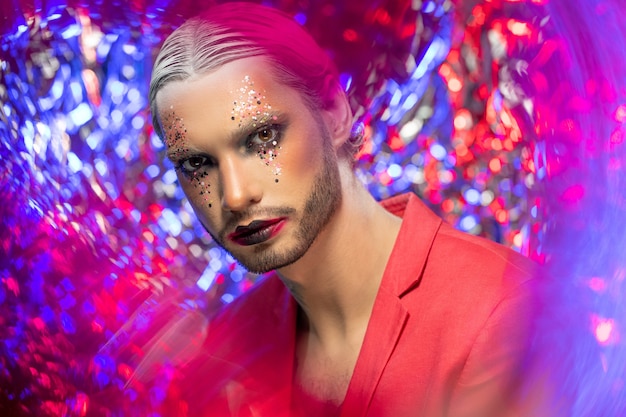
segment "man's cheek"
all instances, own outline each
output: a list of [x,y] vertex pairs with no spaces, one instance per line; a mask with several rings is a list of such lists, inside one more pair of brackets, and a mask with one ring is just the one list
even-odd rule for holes
[[215,194],[212,189],[210,180],[208,174],[199,171],[194,173],[188,178],[179,176],[179,182],[182,186],[183,191],[187,197],[193,204],[199,208],[213,208],[215,201]]

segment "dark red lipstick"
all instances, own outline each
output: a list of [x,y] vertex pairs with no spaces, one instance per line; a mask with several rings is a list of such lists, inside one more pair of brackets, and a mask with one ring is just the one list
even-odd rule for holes
[[276,219],[264,220],[255,220],[245,226],[237,226],[234,232],[228,235],[228,238],[235,243],[244,246],[249,246],[265,242],[277,234],[285,223],[284,218],[274,218]]

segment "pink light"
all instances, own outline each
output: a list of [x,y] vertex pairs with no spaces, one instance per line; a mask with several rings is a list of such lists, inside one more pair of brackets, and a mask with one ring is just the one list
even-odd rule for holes
[[530,35],[531,31],[528,26],[525,22],[521,22],[513,19],[510,19],[507,23],[507,27],[511,32],[512,33],[517,36],[525,36]]
[[453,78],[448,81],[448,88],[453,92],[458,92],[461,90],[463,86],[460,80],[456,78]]
[[576,184],[566,189],[563,193],[561,199],[567,203],[573,204],[579,201],[583,198],[585,194],[585,190],[583,186],[579,184]]
[[588,284],[591,289],[596,292],[603,292],[606,288],[607,285],[605,280],[599,277],[593,277],[589,280]]
[[615,114],[615,120],[620,123],[622,123],[626,122],[626,105],[621,105],[617,107]]
[[610,343],[612,336],[614,325],[614,321],[611,319],[603,319],[596,325],[595,332],[595,336],[597,341],[602,345],[606,345]]

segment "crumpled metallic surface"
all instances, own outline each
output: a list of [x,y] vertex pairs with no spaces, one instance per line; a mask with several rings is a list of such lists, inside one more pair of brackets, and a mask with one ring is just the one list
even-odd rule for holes
[[[0,180],[2,221],[0,263],[0,415],[150,415],[164,398],[163,385],[146,385],[131,379],[134,372],[159,374],[164,385],[174,363],[188,357],[201,340],[205,317],[251,286],[256,278],[213,244],[197,222],[176,181],[175,173],[150,125],[146,99],[152,59],[161,41],[182,21],[208,5],[209,1],[7,1],[0,6]],[[569,9],[545,0],[521,1],[303,1],[277,0],[269,3],[295,16],[335,58],[355,112],[364,124],[366,141],[357,161],[358,174],[377,199],[413,190],[450,223],[463,230],[491,238],[547,264],[555,284],[554,318],[576,310],[569,336],[579,348],[567,350],[578,365],[569,371],[569,386],[581,399],[572,404],[572,415],[618,415],[623,408],[624,351],[619,335],[626,317],[620,297],[624,272],[623,233],[623,128],[626,117],[623,74],[623,37],[616,2],[593,0]],[[164,364],[157,369],[141,369],[150,360]],[[555,351],[566,350],[562,340],[554,340]]]

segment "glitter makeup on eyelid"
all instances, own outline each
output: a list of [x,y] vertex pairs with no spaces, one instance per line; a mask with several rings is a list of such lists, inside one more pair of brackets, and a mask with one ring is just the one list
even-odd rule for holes
[[[187,131],[182,118],[177,116],[173,110],[168,114],[166,114],[162,121],[166,138],[166,144],[169,149],[170,158],[177,161],[189,154],[189,150],[184,145]],[[210,209],[212,206],[210,185],[206,179],[209,173],[202,171],[195,171],[188,176],[190,182],[195,190],[197,191],[202,203],[206,204]],[[171,105],[170,109],[174,108]]]
[[[256,90],[250,76],[246,75],[242,81],[242,86],[237,91],[237,99],[233,101],[233,108],[231,114],[231,120],[238,122],[238,128],[250,120],[253,128],[260,126],[267,125],[277,120],[276,116],[271,114],[272,107],[266,100],[264,93]],[[257,154],[267,167],[272,167],[272,172],[276,177],[281,174],[281,167],[275,160],[278,155],[278,151],[281,149],[276,140],[257,146]],[[278,183],[279,179],[275,177],[275,182]]]

